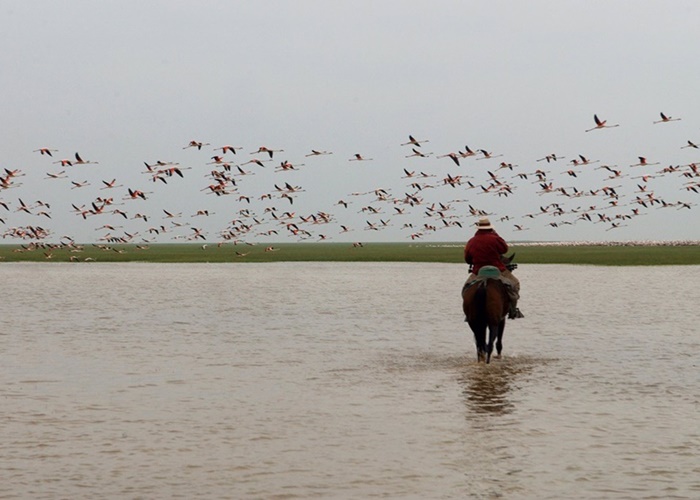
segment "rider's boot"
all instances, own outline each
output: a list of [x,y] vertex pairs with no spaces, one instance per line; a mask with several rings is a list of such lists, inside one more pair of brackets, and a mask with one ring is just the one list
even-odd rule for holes
[[510,306],[510,307],[508,315],[508,319],[511,319],[524,318],[524,316],[517,306],[517,300],[513,300],[511,297]]
[[524,316],[522,312],[516,307],[511,307],[510,312],[509,310],[508,318],[511,319],[524,318]]

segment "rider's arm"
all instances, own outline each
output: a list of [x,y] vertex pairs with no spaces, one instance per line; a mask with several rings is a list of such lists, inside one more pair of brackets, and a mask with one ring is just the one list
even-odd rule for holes
[[466,263],[470,264],[474,263],[472,261],[472,257],[469,252],[469,245],[467,244],[464,249],[464,259]]
[[508,250],[508,245],[502,237],[498,236],[498,240],[499,252],[501,255],[506,253]]

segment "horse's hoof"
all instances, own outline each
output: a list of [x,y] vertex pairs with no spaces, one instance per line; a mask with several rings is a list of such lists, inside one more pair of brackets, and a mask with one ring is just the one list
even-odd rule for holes
[[501,354],[496,354],[498,355],[494,355],[494,359],[501,359],[502,355],[501,357]]

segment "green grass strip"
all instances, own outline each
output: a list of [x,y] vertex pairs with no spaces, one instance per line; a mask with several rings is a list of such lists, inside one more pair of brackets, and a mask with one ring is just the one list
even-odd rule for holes
[[[91,244],[59,247],[51,247],[43,245],[0,245],[0,262],[36,261],[49,262],[133,262],[137,261],[158,263],[283,262],[313,261],[320,262],[418,262],[463,263],[463,243],[365,243],[361,246],[355,246],[351,243],[323,243],[289,243],[249,245],[245,244],[204,245],[191,243],[183,244],[153,244],[139,248],[135,245],[108,245],[99,247]],[[509,253],[516,252],[515,262],[522,264],[573,264],[618,266],[623,265],[700,265],[700,245],[602,245],[513,245]]]

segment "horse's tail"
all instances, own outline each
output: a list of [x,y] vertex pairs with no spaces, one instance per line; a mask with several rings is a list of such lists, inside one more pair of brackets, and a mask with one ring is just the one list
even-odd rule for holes
[[486,304],[487,288],[487,284],[489,280],[485,280],[477,285],[474,297],[474,303],[478,311],[485,311]]
[[500,279],[486,279],[478,288],[475,295],[475,301],[479,309],[483,311],[486,317],[488,323],[501,320],[501,310],[504,306],[507,310],[508,298],[506,286]]

